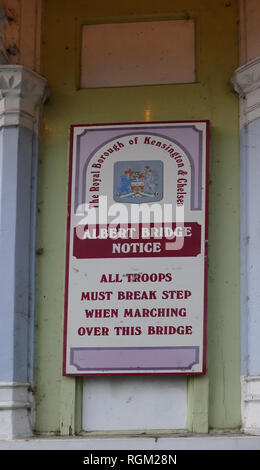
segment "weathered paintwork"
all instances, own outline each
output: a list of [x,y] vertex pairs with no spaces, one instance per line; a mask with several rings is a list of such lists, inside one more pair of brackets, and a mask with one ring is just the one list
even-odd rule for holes
[[[65,266],[66,218],[69,144],[69,124],[171,120],[190,120],[209,119],[211,124],[209,215],[209,272],[207,342],[207,377],[190,378],[188,393],[188,429],[197,432],[207,432],[208,428],[221,429],[233,429],[240,426],[240,368],[239,245],[239,148],[238,101],[228,81],[238,64],[238,14],[236,1],[176,0],[111,1],[55,0],[45,0],[43,60],[42,74],[47,78],[52,93],[49,102],[45,105],[42,130],[42,146],[40,172],[38,247],[44,250],[38,258],[37,288],[36,363],[36,431],[70,435],[80,428],[80,383],[78,379],[62,377],[64,278]],[[80,65],[80,24],[91,23],[159,19],[184,19],[191,17],[196,19],[196,46],[197,82],[193,84],[132,87],[84,90],[78,89]]]

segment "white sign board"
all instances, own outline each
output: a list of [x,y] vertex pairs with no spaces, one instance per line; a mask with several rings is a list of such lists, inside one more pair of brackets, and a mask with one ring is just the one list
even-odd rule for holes
[[69,183],[64,342],[64,375],[125,374],[205,374],[207,271],[207,209],[209,125],[207,121],[169,122],[72,126]]

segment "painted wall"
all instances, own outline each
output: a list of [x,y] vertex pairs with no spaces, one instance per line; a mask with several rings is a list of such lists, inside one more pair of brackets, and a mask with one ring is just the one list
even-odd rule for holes
[[[63,320],[65,263],[67,185],[68,178],[69,128],[70,124],[139,121],[152,120],[186,120],[209,119],[211,123],[210,180],[209,269],[207,344],[207,376],[188,380],[188,428],[200,432],[210,429],[236,428],[240,426],[240,359],[239,318],[240,314],[239,297],[239,149],[238,100],[229,83],[230,78],[238,63],[238,15],[237,2],[194,0],[150,0],[122,2],[116,0],[84,1],[80,0],[70,1],[46,0],[44,25],[42,73],[48,80],[52,95],[44,110],[40,175],[37,293],[36,354],[36,431],[43,432],[70,434],[81,429],[81,380],[62,377]],[[113,88],[109,89],[78,90],[80,66],[80,24],[157,19],[183,19],[193,17],[196,21],[196,44],[197,82],[193,84]]]
[[39,73],[41,65],[41,39],[42,9],[44,0],[1,0],[0,21],[0,61],[14,65],[21,64]]

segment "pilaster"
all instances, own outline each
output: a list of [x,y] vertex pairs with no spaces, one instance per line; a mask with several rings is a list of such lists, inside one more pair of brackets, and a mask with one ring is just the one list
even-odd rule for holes
[[33,334],[34,312],[34,280],[37,182],[38,142],[37,132],[39,111],[46,97],[47,83],[43,77],[20,65],[0,65],[0,295],[1,299],[0,306],[1,327],[0,334],[1,353],[0,358],[0,408],[1,438],[27,437],[32,434],[33,400],[32,390],[33,386]]
[[240,102],[241,142],[240,148],[241,174],[241,352],[242,362],[241,366],[242,372],[241,382],[242,388],[242,424],[244,431],[253,434],[260,434],[260,344],[259,340],[260,322],[260,293],[259,289],[260,269],[260,249],[259,236],[260,216],[259,212],[260,198],[259,184],[260,178],[260,56],[240,67],[235,71],[231,81],[235,90],[239,94]]

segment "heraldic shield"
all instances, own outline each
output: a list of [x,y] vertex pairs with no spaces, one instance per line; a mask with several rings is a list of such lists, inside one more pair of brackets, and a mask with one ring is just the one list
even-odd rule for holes
[[114,163],[114,199],[116,202],[133,203],[138,203],[136,204],[160,201],[163,197],[163,162],[158,160],[145,160],[141,161],[122,161]]

